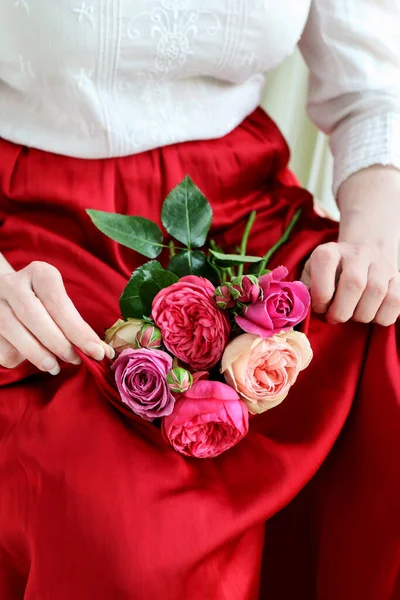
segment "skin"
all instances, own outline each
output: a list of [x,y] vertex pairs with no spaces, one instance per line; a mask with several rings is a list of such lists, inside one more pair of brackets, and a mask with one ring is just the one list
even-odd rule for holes
[[7,368],[15,368],[26,358],[39,369],[56,375],[60,372],[59,360],[79,365],[81,361],[73,346],[78,347],[89,356],[100,361],[106,356],[113,358],[115,353],[113,349],[102,341],[87,323],[83,320],[67,294],[59,271],[51,265],[44,262],[33,262],[17,273],[0,254],[0,364]]
[[341,218],[338,242],[325,244],[317,247],[306,264],[302,277],[303,282],[311,289],[313,311],[326,315],[327,321],[334,324],[346,322],[351,319],[363,323],[374,322],[383,326],[394,324],[400,313],[400,274],[398,268],[398,258],[400,235],[400,171],[391,167],[374,166],[356,173],[343,183],[338,192],[338,204],[341,214]]
[[[356,173],[343,183],[338,194],[338,203],[341,213],[339,241],[317,247],[306,264],[302,278],[311,291],[313,310],[324,315],[329,323],[342,323],[352,319],[365,323],[373,322],[385,326],[393,324],[400,314],[400,277],[398,269],[398,253],[400,237],[400,171],[390,167],[374,166]],[[103,342],[79,314],[67,294],[59,271],[51,265],[43,262],[34,262],[17,273],[0,253],[0,366],[14,368],[27,359],[40,369],[55,375],[59,373],[59,360],[79,364],[80,360],[74,349],[74,345],[96,360],[114,356],[114,350]]]

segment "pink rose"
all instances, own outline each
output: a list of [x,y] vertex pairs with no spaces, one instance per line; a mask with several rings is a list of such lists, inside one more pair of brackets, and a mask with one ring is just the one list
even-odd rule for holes
[[235,445],[248,433],[248,410],[235,391],[225,384],[215,381],[208,381],[200,380],[177,401],[173,413],[163,420],[163,433],[175,450],[187,456],[202,458],[216,457]]
[[261,413],[278,405],[285,399],[291,387],[295,382],[299,373],[308,366],[312,358],[312,351],[308,339],[304,334],[293,330],[266,339],[250,334],[244,334],[234,339],[227,347],[222,359],[221,370],[228,384],[232,386],[239,394],[246,404],[250,413],[255,414]]
[[259,284],[263,293],[262,299],[244,308],[242,316],[236,316],[236,322],[245,332],[258,335],[263,338],[291,329],[306,317],[311,301],[307,287],[301,281],[288,282],[283,280],[288,274],[288,270],[282,266],[259,278]]
[[116,382],[122,401],[136,414],[148,421],[171,414],[174,407],[175,401],[167,383],[167,375],[172,367],[172,358],[165,352],[158,350],[138,349],[134,350],[130,349],[122,352],[112,365]]
[[214,286],[206,279],[196,276],[186,276],[171,286],[161,290],[153,300],[152,311],[152,317],[157,326],[161,331],[165,347],[175,356],[195,370],[207,370],[218,363],[226,346],[230,331],[229,319],[224,312],[217,307],[214,298]]

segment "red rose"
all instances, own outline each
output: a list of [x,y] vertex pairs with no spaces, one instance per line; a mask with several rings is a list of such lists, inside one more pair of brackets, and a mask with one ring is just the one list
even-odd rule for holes
[[161,290],[153,300],[152,311],[152,317],[157,326],[161,330],[164,345],[172,354],[195,370],[207,370],[216,365],[221,358],[227,343],[230,331],[230,324],[227,315],[217,307],[214,298],[214,287],[207,279],[196,276],[186,276],[171,286]]

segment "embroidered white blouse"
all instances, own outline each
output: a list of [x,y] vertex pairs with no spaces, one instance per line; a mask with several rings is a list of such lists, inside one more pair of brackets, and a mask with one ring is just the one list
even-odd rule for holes
[[181,141],[219,137],[229,132],[258,106],[265,81],[265,74],[291,53],[298,41],[312,74],[309,107],[310,116],[320,128],[331,135],[331,144],[335,159],[335,189],[351,174],[371,164],[391,164],[400,168],[400,0],[31,0],[0,0],[0,136],[11,141],[57,153],[86,158],[122,156]]

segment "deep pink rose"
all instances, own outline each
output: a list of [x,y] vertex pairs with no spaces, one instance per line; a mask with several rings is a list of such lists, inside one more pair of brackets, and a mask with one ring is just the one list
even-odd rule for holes
[[262,299],[244,308],[241,316],[236,317],[237,324],[246,332],[257,335],[263,338],[267,338],[281,332],[288,331],[303,320],[306,316],[311,302],[309,291],[305,285],[299,281],[290,282],[284,281],[288,274],[288,270],[282,266],[259,278],[259,284],[263,293]]
[[238,443],[248,433],[248,410],[245,404],[230,386],[216,381],[209,381],[199,380],[179,399],[172,414],[163,420],[163,434],[176,451],[187,456],[202,458],[210,458],[218,456]]
[[172,358],[165,352],[153,349],[129,349],[122,352],[112,365],[116,382],[122,401],[136,414],[148,421],[171,414],[175,404],[175,400],[167,383],[166,377],[172,366]]
[[186,276],[171,286],[161,290],[153,300],[152,311],[152,317],[162,334],[164,345],[172,354],[195,370],[207,370],[217,364],[221,357],[227,343],[230,331],[229,319],[225,313],[217,307],[214,298],[214,287],[207,279],[196,276]]

